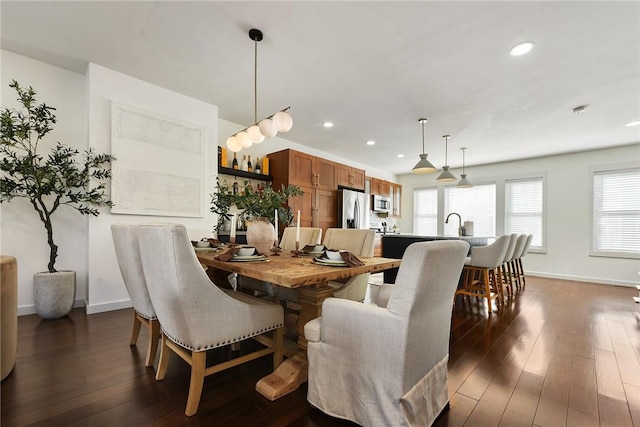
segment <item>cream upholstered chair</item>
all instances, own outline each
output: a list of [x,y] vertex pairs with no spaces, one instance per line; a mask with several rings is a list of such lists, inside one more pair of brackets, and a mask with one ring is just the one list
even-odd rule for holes
[[[138,227],[138,237],[143,268],[151,298],[163,332],[161,352],[156,378],[161,381],[165,376],[171,351],[191,365],[191,378],[185,414],[189,416],[197,412],[203,385],[204,377],[268,354],[273,354],[274,369],[282,362],[282,356],[284,314],[281,306],[237,292],[223,290],[214,285],[200,266],[184,227],[180,225],[144,225]],[[250,338],[275,329],[273,346],[212,366],[206,368],[206,351]]]
[[[357,256],[368,257],[372,257],[374,249],[375,231],[368,229],[354,229],[328,228],[323,243],[328,249],[342,250],[346,250]],[[331,281],[327,284],[335,289],[333,296],[339,298],[348,299],[361,302],[364,300],[370,273],[354,276],[344,283]]]
[[516,274],[518,278],[517,283],[517,288],[524,288],[526,284],[525,274],[523,268],[522,259],[528,252],[532,242],[533,238],[533,234],[527,234],[526,237],[526,241],[521,251],[518,256],[514,261],[515,266],[516,270]]
[[[277,301],[280,291],[284,292],[286,296],[283,293],[283,299],[295,302],[294,293],[284,291],[270,283],[243,276],[238,276],[238,285],[241,289],[248,290],[257,294],[268,295]],[[299,247],[300,249],[309,244],[320,244],[322,233],[322,229],[313,227],[300,227],[300,236]],[[290,251],[295,250],[296,234],[296,227],[285,227],[280,243],[282,251],[282,256],[291,256]]]
[[514,256],[519,236],[519,235],[515,233],[510,235],[510,239],[505,254],[501,268],[502,272],[500,279],[501,279],[500,288],[501,297],[504,303],[504,291],[506,288],[509,298],[512,298],[513,292],[513,283],[510,266]]
[[518,266],[518,261],[525,247],[528,235],[526,234],[521,234],[517,236],[517,240],[511,260],[507,264],[507,273],[511,279],[511,283],[515,283],[516,289],[520,288],[521,277],[520,276]]
[[366,426],[429,426],[448,404],[447,367],[451,318],[451,304],[469,246],[465,241],[434,241],[415,243],[409,246],[403,256],[395,284],[386,307],[335,298],[328,298],[323,303],[322,316],[307,323],[304,329],[308,345],[309,374],[308,379],[308,401],[327,414]]
[[456,291],[456,295],[473,296],[479,297],[487,299],[487,308],[490,315],[492,313],[491,300],[498,298],[498,308],[500,304],[501,272],[501,267],[509,244],[511,240],[511,235],[504,235],[497,238],[492,244],[485,246],[475,246],[471,248],[471,256],[466,258],[463,273],[463,288]]
[[136,345],[142,323],[146,326],[149,332],[149,340],[145,362],[146,367],[152,366],[155,360],[160,334],[160,328],[155,311],[148,292],[141,262],[137,236],[136,225],[120,224],[112,224],[111,229],[114,246],[120,270],[134,309],[134,321],[130,345]]

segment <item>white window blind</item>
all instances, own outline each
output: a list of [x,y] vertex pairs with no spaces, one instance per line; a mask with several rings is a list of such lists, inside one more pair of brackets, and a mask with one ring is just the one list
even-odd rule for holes
[[622,170],[595,172],[593,176],[593,252],[616,252],[640,254],[640,168]]
[[[496,200],[496,188],[495,184],[485,184],[467,188],[445,187],[445,216],[454,211],[461,216],[462,221],[474,221],[474,236],[495,236]],[[444,229],[445,235],[457,235],[459,222],[457,216],[453,215],[450,218]]]
[[437,188],[430,188],[426,189],[420,189],[414,190],[414,218],[413,233],[417,235],[437,235]]
[[542,178],[535,178],[531,179],[506,181],[505,192],[505,234],[533,234],[531,246],[541,248],[544,246],[543,235],[544,237],[543,196],[543,182]]

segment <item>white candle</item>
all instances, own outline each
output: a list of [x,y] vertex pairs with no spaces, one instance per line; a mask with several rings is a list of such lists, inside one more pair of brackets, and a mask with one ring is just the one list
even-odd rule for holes
[[230,238],[235,239],[236,235],[236,213],[234,213],[231,219],[231,223]]
[[296,237],[296,241],[299,242],[300,240],[300,210],[298,210],[297,213],[297,220]]
[[279,210],[275,209],[275,217],[274,221],[275,229],[275,240],[279,239],[278,238],[278,211]]

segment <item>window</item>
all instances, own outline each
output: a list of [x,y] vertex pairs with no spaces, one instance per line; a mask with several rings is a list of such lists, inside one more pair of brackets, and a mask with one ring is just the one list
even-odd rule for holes
[[426,189],[420,189],[414,190],[414,216],[413,233],[417,235],[437,235],[437,188],[430,188]]
[[593,254],[620,256],[640,257],[640,168],[593,172]]
[[[445,187],[445,215],[454,212],[459,214],[463,221],[474,221],[474,227],[473,236],[495,236],[496,212],[496,186],[493,184],[476,185],[470,188]],[[449,223],[445,225],[444,231],[445,235],[457,235],[459,222],[455,215],[450,218]]]
[[544,248],[543,188],[543,182],[542,178],[534,178],[532,179],[506,181],[505,186],[505,234],[532,234],[533,238],[531,243],[531,247]]

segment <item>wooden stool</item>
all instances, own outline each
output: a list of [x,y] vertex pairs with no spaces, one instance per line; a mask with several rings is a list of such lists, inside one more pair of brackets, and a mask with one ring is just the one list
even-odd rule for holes
[[1,295],[0,296],[0,347],[1,351],[0,358],[0,363],[1,379],[3,380],[8,376],[15,366],[17,347],[17,262],[15,258],[11,256],[0,256],[1,271],[0,280]]

